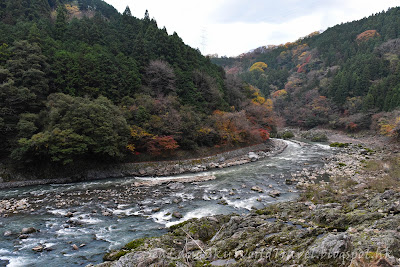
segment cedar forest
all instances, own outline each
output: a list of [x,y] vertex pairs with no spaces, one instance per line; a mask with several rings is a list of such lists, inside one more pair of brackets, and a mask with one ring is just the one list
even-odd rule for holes
[[156,22],[147,11],[143,19],[133,17],[128,7],[123,14],[118,13],[113,7],[100,0],[80,0],[76,1],[58,0],[1,0],[0,5],[0,116],[1,159],[16,166],[41,168],[59,166],[84,165],[91,162],[118,162],[167,159],[172,157],[176,151],[193,151],[203,148],[216,149],[237,147],[267,140],[275,124],[272,103],[261,96],[259,90],[242,82],[238,77],[226,75],[223,69],[212,63],[198,51],[186,45],[176,33],[169,35],[166,29],[159,29]]
[[0,139],[0,160],[24,167],[67,166],[92,162],[125,162],[168,159],[183,151],[198,151],[204,148],[209,152],[257,143],[267,140],[271,134],[276,134],[276,126],[296,126],[307,128],[321,126],[353,132],[371,128],[381,134],[397,136],[400,131],[400,111],[395,110],[400,104],[400,8],[394,8],[361,20],[335,26],[322,33],[316,32],[294,42],[276,46],[261,47],[235,58],[210,58],[202,56],[199,51],[186,45],[176,33],[169,35],[166,29],[160,29],[147,11],[143,19],[133,17],[128,7],[122,15],[102,0],[0,0]]

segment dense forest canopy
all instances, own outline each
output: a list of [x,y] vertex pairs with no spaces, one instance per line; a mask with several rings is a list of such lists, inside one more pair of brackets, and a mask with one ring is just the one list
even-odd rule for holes
[[264,96],[273,100],[275,110],[288,125],[300,126],[309,128],[320,125],[355,131],[371,127],[393,135],[400,128],[398,124],[399,119],[393,111],[400,106],[400,8],[392,8],[387,11],[381,12],[360,20],[338,25],[328,29],[322,33],[315,32],[294,42],[276,46],[261,47],[235,58],[214,58],[213,62],[224,67],[228,73],[236,74],[260,90]]
[[0,0],[0,118],[1,158],[26,165],[56,164],[65,165],[88,161],[135,161],[140,154],[148,154],[159,157],[169,157],[176,149],[193,150],[202,147],[234,146],[258,142],[268,139],[268,133],[275,125],[271,103],[261,96],[258,89],[244,84],[239,78],[225,75],[224,69],[212,63],[197,50],[185,45],[176,32],[169,36],[165,28],[159,29],[156,22],[147,11],[143,19],[132,17],[129,7],[120,15],[113,7],[100,0]]

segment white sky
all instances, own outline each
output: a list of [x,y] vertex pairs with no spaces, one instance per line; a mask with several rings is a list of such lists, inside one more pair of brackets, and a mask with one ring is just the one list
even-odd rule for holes
[[165,27],[171,35],[175,30],[185,43],[195,48],[199,48],[203,54],[212,54],[216,53],[220,56],[235,56],[261,46],[272,44],[277,45],[298,39],[312,32],[326,29],[340,23],[361,19],[395,6],[400,6],[400,0],[270,0],[164,0],[104,0],[122,13],[128,5],[133,15],[142,19],[147,8],[151,17],[157,21],[159,28]]

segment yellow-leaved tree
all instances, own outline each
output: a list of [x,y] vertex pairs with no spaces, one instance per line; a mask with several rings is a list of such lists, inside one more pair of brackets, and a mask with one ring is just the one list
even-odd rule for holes
[[262,62],[257,62],[255,63],[251,66],[250,71],[259,71],[264,72],[266,68],[267,70],[268,66],[266,63]]

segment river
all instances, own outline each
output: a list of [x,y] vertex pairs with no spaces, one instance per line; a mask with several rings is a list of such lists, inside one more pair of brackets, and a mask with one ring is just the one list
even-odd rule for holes
[[[26,211],[0,219],[0,266],[84,266],[90,263],[100,263],[105,252],[117,248],[137,238],[160,235],[167,232],[167,227],[191,218],[217,214],[246,213],[253,208],[261,208],[273,202],[293,200],[298,196],[295,186],[286,184],[284,179],[290,179],[293,173],[300,173],[305,168],[313,170],[323,167],[323,158],[335,153],[329,146],[315,143],[303,146],[287,141],[288,145],[285,151],[276,156],[244,165],[202,173],[201,175],[214,175],[216,180],[194,183],[175,183],[175,187],[165,184],[154,187],[133,187],[132,183],[145,179],[168,179],[168,177],[150,178],[127,177],[122,179],[103,180],[71,184],[38,186],[14,189],[0,190],[0,199],[10,199],[14,201],[25,199],[29,206]],[[19,234],[24,227],[33,227],[41,231],[29,235],[28,239],[20,239]],[[267,194],[272,190],[279,190],[282,194],[275,199]],[[42,252],[35,252],[31,249],[41,244],[48,249]],[[187,174],[173,177],[174,179],[200,175],[198,174]],[[263,189],[263,193],[250,190],[255,185]],[[183,218],[172,217],[173,212],[179,212]],[[10,236],[3,236],[8,231],[12,231]]]

